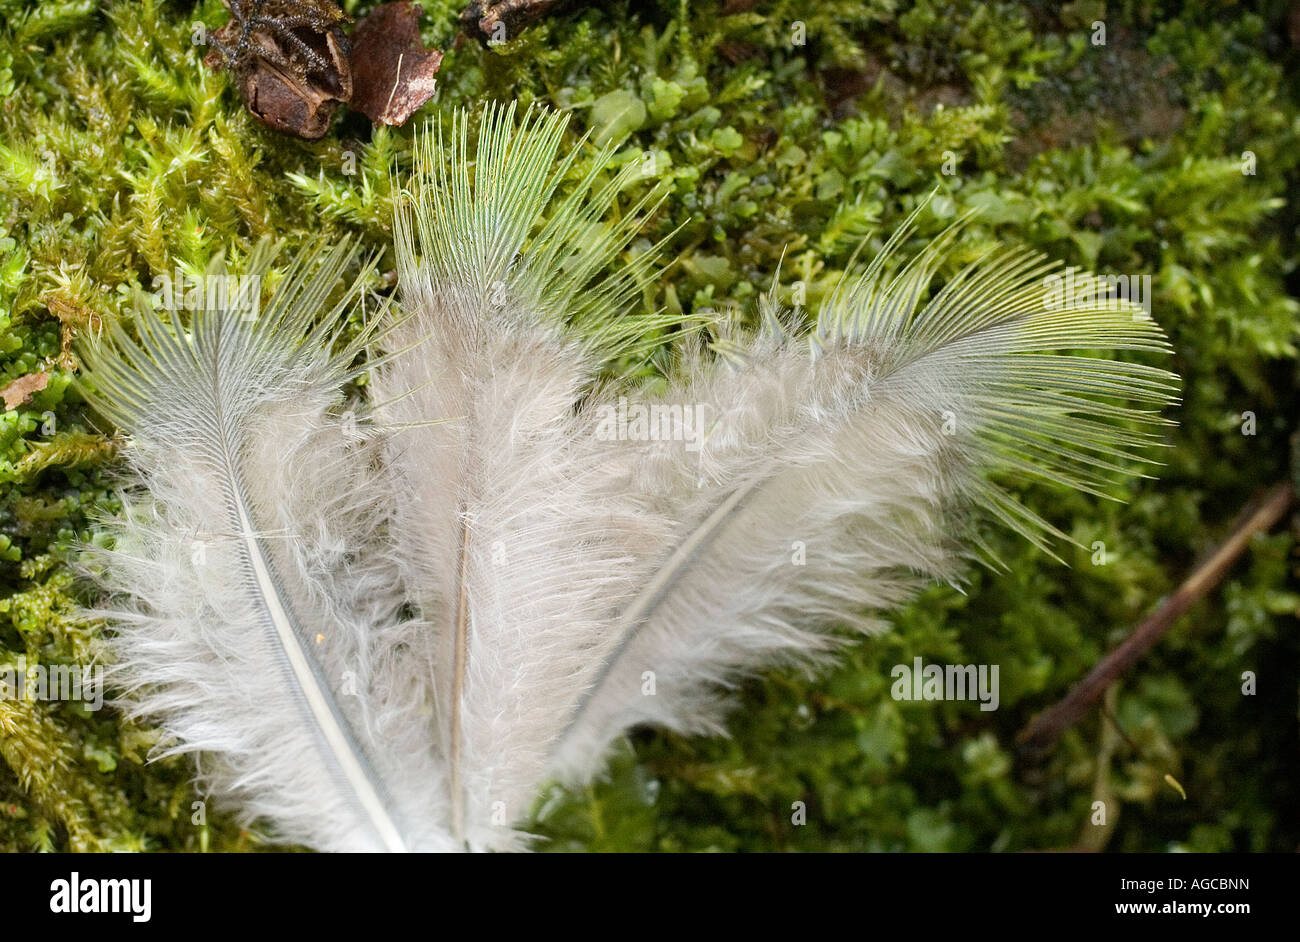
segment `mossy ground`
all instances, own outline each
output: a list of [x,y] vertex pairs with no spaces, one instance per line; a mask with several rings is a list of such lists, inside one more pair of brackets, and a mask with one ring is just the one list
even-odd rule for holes
[[[428,115],[491,98],[544,102],[574,112],[574,133],[589,128],[672,187],[645,239],[673,234],[664,257],[677,261],[644,302],[647,309],[732,309],[743,318],[777,271],[787,295],[801,281],[813,308],[867,235],[873,247],[937,184],[941,190],[919,222],[918,244],[967,207],[983,211],[965,240],[971,254],[992,238],[1029,244],[1076,266],[1153,278],[1152,312],[1170,334],[1186,393],[1157,479],[1127,484],[1119,504],[1033,486],[1024,497],[1083,545],[1063,566],[1002,533],[990,537],[1010,571],[974,573],[965,593],[937,587],[898,615],[893,633],[857,646],[829,678],[778,675],[746,687],[730,740],[685,740],[645,732],[621,753],[608,781],[579,794],[550,793],[538,805],[536,826],[554,849],[802,849],[1015,850],[1080,846],[1118,850],[1294,850],[1300,843],[1300,652],[1293,534],[1260,535],[1223,585],[1193,609],[1113,692],[1109,722],[1094,712],[1036,766],[1015,761],[1013,736],[1035,712],[1054,701],[1185,576],[1259,486],[1285,478],[1296,413],[1296,187],[1300,154],[1297,59],[1284,3],[1008,3],[780,0],[721,16],[721,0],[693,3],[614,2],[537,26],[502,48],[449,50]],[[389,166],[409,165],[409,130],[377,130],[350,114],[316,144],[276,137],[248,118],[225,77],[205,70],[192,27],[225,21],[220,3],[0,0],[0,385],[44,366],[52,381],[28,403],[0,415],[0,663],[82,663],[95,654],[98,627],[77,619],[69,561],[77,540],[94,540],[93,515],[112,506],[114,441],[75,398],[69,341],[124,311],[127,292],[178,266],[200,272],[218,251],[237,261],[266,233],[296,246],[317,230],[356,232],[378,250],[389,243]],[[267,845],[214,810],[196,825],[186,760],[145,761],[157,731],[69,705],[0,701],[0,846],[9,849],[252,849]],[[905,703],[890,698],[890,667],[918,656],[930,662],[1000,664],[1001,709],[981,713],[977,703]],[[449,48],[458,3],[425,1],[425,42]],[[1258,693],[1242,695],[1242,672],[1256,672]],[[1095,800],[1107,802],[1107,824],[1092,824]]]

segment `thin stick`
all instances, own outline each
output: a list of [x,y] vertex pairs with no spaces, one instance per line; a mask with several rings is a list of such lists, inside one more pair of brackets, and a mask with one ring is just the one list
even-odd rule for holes
[[1189,607],[1218,584],[1233,564],[1246,550],[1253,535],[1270,529],[1285,515],[1296,498],[1292,484],[1283,482],[1272,487],[1252,512],[1247,513],[1232,533],[1159,608],[1140,624],[1127,639],[1107,655],[1057,704],[1034,718],[1017,737],[1017,743],[1025,754],[1034,755],[1051,746],[1064,731],[1083,717],[1098,701],[1112,683],[1142,657]]

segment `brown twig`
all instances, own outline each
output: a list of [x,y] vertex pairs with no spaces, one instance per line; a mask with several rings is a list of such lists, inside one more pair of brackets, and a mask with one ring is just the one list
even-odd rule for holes
[[1247,548],[1253,534],[1269,530],[1284,516],[1295,500],[1295,492],[1291,484],[1283,482],[1273,486],[1253,509],[1243,514],[1243,518],[1230,535],[1159,608],[1140,624],[1125,641],[1107,655],[1057,704],[1035,717],[1016,738],[1023,754],[1031,755],[1041,753],[1094,706],[1113,682],[1144,655],[1189,607],[1218,584],[1233,564]]

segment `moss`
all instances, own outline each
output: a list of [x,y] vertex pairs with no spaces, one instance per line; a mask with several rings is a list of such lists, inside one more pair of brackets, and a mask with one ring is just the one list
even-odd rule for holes
[[[858,646],[829,678],[778,676],[748,686],[729,741],[637,734],[602,783],[576,795],[553,790],[538,803],[537,825],[554,849],[809,849],[1013,850],[1080,845],[1127,850],[1292,850],[1300,841],[1296,715],[1300,660],[1292,535],[1261,536],[1221,588],[1196,606],[1116,690],[1110,712],[1123,735],[1096,714],[1070,732],[1043,765],[1018,763],[1013,736],[1177,584],[1258,485],[1284,477],[1296,406],[1295,206],[1300,133],[1295,52],[1286,46],[1283,4],[1045,3],[773,2],[722,17],[719,3],[664,0],[594,8],[538,25],[503,47],[449,49],[428,115],[493,96],[568,108],[576,122],[671,190],[644,239],[666,239],[670,271],[642,301],[646,309],[732,308],[743,319],[776,272],[783,295],[807,308],[828,291],[865,237],[869,251],[935,186],[939,190],[914,237],[919,244],[969,207],[982,213],[965,238],[967,259],[996,236],[1108,273],[1151,277],[1154,315],[1169,330],[1187,391],[1159,478],[1119,487],[1120,504],[1032,487],[1025,498],[1086,546],[1063,567],[1000,533],[990,537],[1010,571],[974,573],[965,593],[936,587],[899,615],[893,633]],[[69,340],[122,313],[126,294],[166,271],[201,272],[219,251],[238,262],[266,232],[296,246],[314,231],[355,232],[381,251],[389,241],[389,167],[409,164],[409,130],[375,129],[351,115],[313,145],[274,136],[245,115],[226,78],[203,69],[192,24],[223,22],[220,2],[0,2],[0,382],[44,368],[53,378],[46,389],[0,419],[0,659],[72,664],[93,657],[99,628],[73,616],[79,590],[68,569],[77,540],[95,540],[94,515],[112,507],[113,432],[85,414],[72,386]],[[0,846],[18,849],[254,849],[264,844],[212,811],[199,824],[186,761],[144,762],[158,735],[107,711],[0,701]],[[889,695],[890,667],[914,659],[1000,665],[1001,706],[896,702]],[[425,43],[449,47],[458,3],[425,2]],[[1088,824],[1097,794],[1112,805],[1104,835]],[[1256,696],[1240,694],[1245,670],[1260,678]],[[1107,45],[1093,45],[1096,19],[1106,22]]]

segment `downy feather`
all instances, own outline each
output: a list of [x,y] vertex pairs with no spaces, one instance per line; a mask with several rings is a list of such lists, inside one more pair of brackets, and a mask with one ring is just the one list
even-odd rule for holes
[[631,240],[649,198],[633,202],[618,222],[600,221],[636,170],[607,174],[608,152],[579,169],[580,147],[556,161],[566,122],[562,115],[531,111],[516,126],[513,107],[486,107],[475,146],[471,153],[468,115],[458,113],[447,141],[440,126],[425,133],[418,144],[417,174],[396,223],[402,317],[391,334],[392,359],[373,378],[372,392],[384,424],[393,429],[388,459],[406,486],[393,507],[406,588],[429,628],[425,658],[434,681],[439,751],[447,771],[453,834],[472,849],[521,847],[523,838],[508,826],[528,812],[545,777],[549,750],[588,676],[604,655],[602,628],[637,587],[634,549],[651,554],[660,541],[598,463],[587,460],[581,430],[591,425],[577,405],[590,385],[596,359],[630,347],[657,319],[620,316],[626,299],[642,287],[648,268],[639,257],[604,279],[596,277]]
[[124,695],[123,708],[158,723],[169,737],[158,753],[200,752],[199,772],[210,793],[280,840],[326,850],[446,849],[440,768],[430,743],[426,680],[404,652],[415,626],[401,619],[386,549],[371,537],[387,512],[387,494],[368,451],[366,426],[344,411],[341,392],[359,345],[331,353],[357,287],[331,310],[326,299],[356,255],[351,245],[302,252],[264,310],[252,317],[273,253],[265,244],[253,255],[239,293],[213,308],[196,310],[186,326],[140,302],[130,334],[120,323],[85,348],[83,385],[92,404],[129,436],[125,454],[131,478],[118,516],[107,523],[115,548],[93,553],[88,565],[105,586],[108,598],[96,613],[111,625],[112,679]]
[[957,581],[967,560],[980,550],[978,521],[998,519],[1046,549],[1046,537],[1066,537],[995,484],[997,475],[1034,476],[1100,494],[1108,476],[1128,470],[1138,451],[1157,442],[1158,409],[1172,400],[1177,378],[1161,369],[1135,363],[1053,353],[1104,348],[1164,352],[1169,348],[1151,318],[1138,306],[1107,297],[1090,275],[1073,279],[1074,295],[1057,299],[1048,278],[1056,267],[1031,252],[1001,249],[961,269],[927,301],[923,301],[961,226],[959,222],[906,264],[895,263],[915,213],[865,271],[844,281],[822,307],[813,336],[800,338],[783,326],[774,297],[764,303],[764,329],[755,339],[718,342],[712,357],[691,359],[668,391],[644,401],[674,408],[701,407],[711,419],[698,452],[677,441],[621,444],[606,460],[626,467],[627,491],[674,522],[674,532],[657,558],[643,561],[640,592],[608,628],[614,650],[571,715],[551,767],[561,779],[583,782],[599,772],[609,743],[636,724],[652,724],[688,733],[722,733],[727,689],[761,668],[780,664],[816,667],[834,653],[849,629],[872,631],[926,580]]

